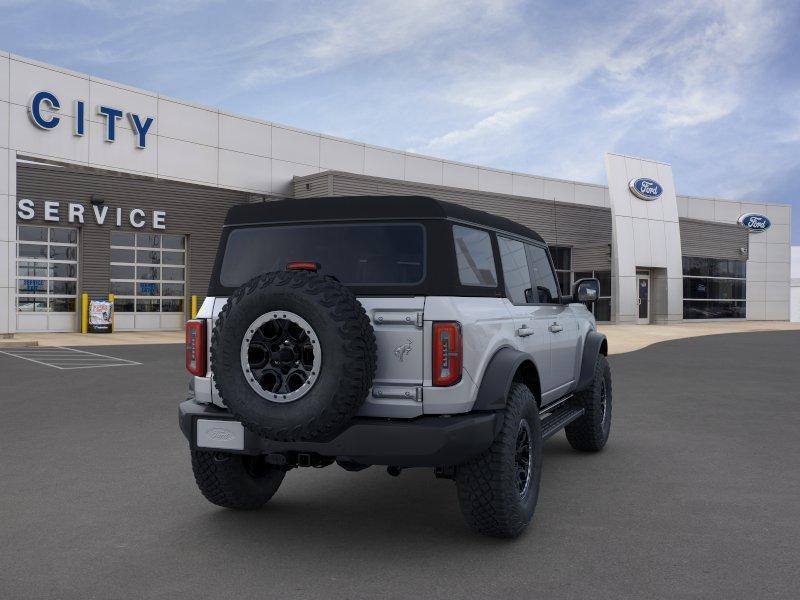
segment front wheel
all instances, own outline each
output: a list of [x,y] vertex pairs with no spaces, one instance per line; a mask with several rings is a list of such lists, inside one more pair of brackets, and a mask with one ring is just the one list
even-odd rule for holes
[[204,497],[212,503],[222,507],[241,510],[252,510],[260,508],[277,492],[286,472],[266,463],[263,456],[253,456],[229,453],[196,450],[191,452],[192,467],[197,485]]
[[575,396],[579,406],[585,409],[584,415],[567,425],[565,429],[567,439],[574,449],[587,452],[596,452],[602,449],[606,443],[610,434],[612,406],[612,384],[610,367],[606,357],[600,353],[597,358],[594,370],[592,384],[586,389]]
[[456,481],[460,507],[468,525],[479,533],[496,537],[513,538],[521,534],[533,516],[537,501],[541,474],[541,453],[542,445],[541,428],[537,404],[531,391],[524,384],[514,383],[510,391],[500,433],[486,452],[456,468]]

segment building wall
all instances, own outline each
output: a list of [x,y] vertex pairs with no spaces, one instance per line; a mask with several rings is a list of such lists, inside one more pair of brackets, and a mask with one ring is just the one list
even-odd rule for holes
[[[683,317],[682,296],[682,260],[678,214],[671,166],[660,162],[608,153],[605,160],[610,195],[613,224],[612,257],[612,288],[617,299],[615,313],[617,322],[636,322],[638,314],[637,299],[637,269],[644,268],[653,270],[651,284],[651,320],[658,322],[680,321]],[[639,178],[651,178],[660,183],[664,190],[659,198],[647,201],[634,197],[628,186],[630,180]]]
[[[334,170],[416,184],[428,184],[564,204],[610,208],[610,191],[604,186],[535,176],[433,158],[342,139],[220,111],[6,53],[0,52],[0,334],[14,331],[14,274],[13,270],[17,192],[15,171],[18,156],[50,159],[71,164],[246,192],[261,196],[291,197],[294,177]],[[773,228],[757,241],[749,261],[755,266],[748,268],[748,303],[753,302],[752,318],[788,318],[788,245],[790,214],[787,206],[758,205],[774,222]],[[145,148],[137,148],[129,119],[119,119],[117,141],[105,141],[104,118],[96,113],[100,104],[155,118]],[[45,89],[60,98],[59,126],[44,131],[31,123],[28,107],[32,94]],[[686,216],[724,222],[749,204],[699,201],[684,201]],[[84,101],[88,120],[85,135],[74,136],[74,100]]]
[[747,269],[747,318],[751,320],[787,320],[789,316],[789,287],[791,206],[767,203],[743,202],[719,199],[685,196],[678,195],[677,200],[679,217],[710,222],[736,224],[739,216],[752,212],[766,215],[773,224],[767,232],[749,234]]
[[[93,296],[106,296],[109,292],[110,233],[116,231],[186,235],[188,256],[186,294],[205,297],[220,235],[220,226],[229,207],[246,202],[249,198],[246,193],[166,181],[160,181],[111,173],[102,173],[36,165],[20,164],[17,169],[17,191],[20,198],[33,200],[35,204],[35,217],[30,220],[17,220],[18,224],[67,226],[78,228],[80,232],[79,293],[88,293]],[[97,225],[92,215],[91,198],[102,199],[109,210],[103,225]],[[84,224],[68,222],[67,207],[68,202],[80,203],[85,209]],[[44,221],[42,206],[45,201],[60,202],[58,223]],[[146,224],[141,228],[134,228],[129,221],[129,211],[135,208],[144,209]],[[152,229],[151,212],[159,209],[166,213],[165,229]],[[116,227],[114,212],[117,207],[122,208],[122,227]]]

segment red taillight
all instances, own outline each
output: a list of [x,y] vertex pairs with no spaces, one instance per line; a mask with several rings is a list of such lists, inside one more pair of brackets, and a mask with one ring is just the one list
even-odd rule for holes
[[433,326],[433,350],[432,381],[434,386],[449,386],[453,385],[461,380],[463,363],[462,356],[462,346],[461,325],[457,322],[435,322]]
[[185,331],[185,357],[186,367],[189,372],[196,376],[206,376],[206,347],[205,320],[191,320],[186,322]]
[[295,270],[318,271],[319,269],[319,264],[315,262],[301,261],[296,261],[290,262],[286,265],[286,270]]

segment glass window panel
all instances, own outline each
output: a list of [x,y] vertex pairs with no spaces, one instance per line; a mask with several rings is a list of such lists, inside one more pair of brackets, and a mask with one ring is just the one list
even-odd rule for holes
[[136,299],[136,312],[159,312],[160,300],[140,299]]
[[110,261],[112,262],[135,263],[135,251],[131,249],[115,249],[111,248]]
[[47,242],[47,227],[25,226],[19,226],[18,233],[18,239],[21,241],[30,241]]
[[742,278],[746,278],[746,261],[742,260],[735,260],[719,259],[699,257],[685,257],[683,259],[683,275],[719,277]]
[[593,272],[589,271],[590,272],[575,272],[574,275],[574,280],[577,281],[581,279],[590,278],[594,277],[594,276]]
[[125,266],[111,265],[110,270],[110,279],[135,279],[135,271],[133,266]]
[[50,294],[59,295],[76,295],[76,282],[74,281],[51,280],[49,283],[49,290]]
[[18,256],[25,258],[37,258],[46,259],[48,256],[47,245],[40,245],[24,244],[20,243],[18,246]]
[[183,312],[183,299],[166,299],[162,301],[162,312]]
[[457,265],[461,284],[471,286],[496,287],[497,279],[490,235],[487,232],[471,228],[459,226],[453,226],[453,234],[457,260]]
[[169,267],[162,267],[162,280],[169,281],[184,281],[185,270],[183,268]]
[[138,266],[136,269],[136,278],[146,280],[159,280],[159,267],[146,267]]
[[17,310],[20,312],[46,312],[47,308],[47,303],[46,298],[40,297],[21,297],[23,296],[17,298]]
[[556,270],[563,270],[567,271],[571,270],[571,248],[567,247],[551,246],[550,249],[554,264]]
[[183,252],[171,252],[165,251],[162,253],[162,257],[163,264],[180,265],[184,265],[185,255]]
[[[223,261],[219,276],[221,285],[231,288],[236,288],[253,277],[266,272],[283,270],[289,261],[304,260],[320,262],[325,273],[333,276],[346,285],[407,285],[421,282],[424,276],[425,230],[421,224],[378,224],[338,224],[242,228],[231,231],[227,238]],[[338,251],[330,252],[335,247]]]
[[76,298],[50,298],[50,312],[75,312],[76,308]]
[[112,232],[110,238],[110,242],[112,246],[135,246],[135,234],[131,233],[116,232]]
[[118,312],[134,312],[135,300],[132,298],[115,298],[114,305],[114,310]]
[[26,279],[17,279],[17,287],[18,293],[31,294],[47,294],[47,281],[38,279]]
[[158,265],[160,262],[160,251],[156,250],[136,250],[137,263],[142,264],[147,264]]
[[160,296],[159,292],[160,286],[158,283],[150,282],[138,282],[136,285],[137,296]]
[[73,261],[77,260],[77,247],[65,246],[58,246],[50,245],[50,258],[54,260],[68,260]]
[[184,296],[184,285],[181,283],[165,283],[161,285],[162,289],[161,294],[163,296]]
[[595,271],[595,277],[600,281],[600,296],[603,297],[603,296],[610,297],[611,295],[611,271]]
[[45,277],[49,275],[48,262],[39,262],[19,261],[17,264],[17,275],[29,277]]
[[498,236],[498,243],[507,294],[510,301],[515,304],[524,304],[532,302],[532,288],[525,250],[523,243]]
[[134,296],[135,284],[132,282],[111,282],[110,287],[111,293],[116,295],[129,296]]
[[162,247],[166,249],[185,249],[185,237],[177,235],[162,235]]
[[160,248],[160,235],[156,234],[143,234],[139,233],[141,234],[136,234],[136,243],[137,247],[142,248]]
[[531,272],[535,287],[535,302],[540,303],[559,303],[560,299],[555,277],[548,256],[547,251],[542,247],[526,244],[526,251],[528,259],[529,268]]
[[50,263],[50,277],[77,278],[77,264],[63,263]]
[[746,298],[746,284],[745,280],[735,279],[723,279],[693,278],[687,277],[683,279],[684,294],[684,298],[689,299],[740,299],[742,300]]
[[611,302],[610,298],[601,298],[594,303],[594,314],[597,321],[611,321]]
[[71,228],[50,228],[50,242],[77,244],[77,229]]
[[684,300],[683,307],[683,315],[684,319],[705,319],[728,318],[746,318],[746,302],[742,301],[720,301],[716,300],[708,301]]

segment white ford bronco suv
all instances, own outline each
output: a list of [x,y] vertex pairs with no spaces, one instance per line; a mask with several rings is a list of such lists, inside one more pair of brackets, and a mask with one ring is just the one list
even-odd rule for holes
[[383,464],[393,476],[408,467],[432,467],[437,477],[454,479],[463,516],[475,531],[501,537],[519,536],[534,514],[540,482],[543,441],[565,428],[568,441],[578,451],[602,450],[611,429],[612,390],[606,343],[586,305],[600,296],[597,279],[578,280],[569,296],[560,291],[547,246],[538,234],[507,219],[427,197],[357,196],[253,203],[230,208],[225,222],[207,296],[197,316],[186,325],[186,365],[193,377],[190,398],[179,405],[179,423],[190,445],[193,471],[201,492],[211,503],[234,509],[259,509],[275,494],[286,473],[295,467],[322,467],[335,463],[350,471]]

